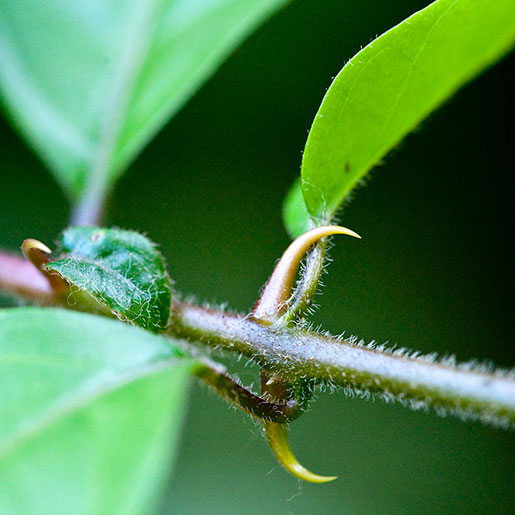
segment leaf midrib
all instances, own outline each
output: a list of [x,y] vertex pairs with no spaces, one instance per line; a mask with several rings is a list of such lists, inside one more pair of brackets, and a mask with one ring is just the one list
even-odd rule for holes
[[89,406],[99,399],[108,395],[118,389],[136,382],[145,377],[156,374],[178,362],[180,358],[172,357],[167,360],[160,360],[157,362],[133,369],[129,373],[121,374],[114,380],[108,381],[93,389],[80,395],[59,402],[42,415],[32,420],[13,435],[5,439],[0,445],[0,461],[10,454],[11,454],[28,442],[36,438],[54,424],[60,420],[68,417]]
[[119,136],[125,120],[124,111],[130,98],[132,89],[145,61],[153,34],[147,29],[153,20],[158,0],[143,0],[137,4],[130,16],[132,20],[138,12],[142,13],[143,22],[128,34],[125,47],[121,54],[120,64],[115,71],[111,89],[106,96],[106,113],[101,123],[101,128],[98,143],[90,161],[90,170],[83,198],[99,195],[104,195],[112,179],[110,175],[113,154],[117,144]]

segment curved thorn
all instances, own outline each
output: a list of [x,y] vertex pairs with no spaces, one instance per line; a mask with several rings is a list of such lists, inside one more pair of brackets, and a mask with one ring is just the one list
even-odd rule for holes
[[52,251],[43,243],[35,239],[30,238],[24,240],[21,246],[22,251],[24,255],[41,273],[49,282],[55,294],[63,294],[69,290],[68,283],[58,275],[51,273],[44,266],[50,262],[50,256]]
[[338,478],[336,476],[322,476],[311,472],[301,465],[297,460],[290,449],[287,434],[287,425],[279,423],[264,421],[264,426],[268,442],[274,454],[280,463],[293,475],[303,480],[314,483],[323,483],[330,482]]
[[286,250],[277,264],[268,281],[260,297],[256,303],[251,313],[252,318],[259,321],[270,324],[277,320],[277,318],[285,312],[287,308],[287,303],[291,296],[294,283],[302,260],[305,254],[311,246],[322,238],[327,236],[339,234],[344,234],[361,239],[360,235],[349,229],[338,226],[324,226],[310,230],[294,240]]
[[28,238],[23,241],[21,248],[23,253],[33,264],[39,268],[43,265],[49,262],[47,255],[50,255],[52,251],[43,243],[36,239]]

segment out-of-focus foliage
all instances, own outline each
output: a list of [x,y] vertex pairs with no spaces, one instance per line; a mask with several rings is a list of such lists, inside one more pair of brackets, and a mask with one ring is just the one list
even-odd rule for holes
[[98,189],[107,189],[147,142],[209,76],[243,37],[286,0],[90,0],[83,2],[72,0],[3,0],[0,12],[0,87],[4,101],[15,123],[54,173],[69,195],[78,197],[91,180]]
[[136,514],[150,512],[164,474],[170,469],[170,456],[176,445],[181,425],[185,393],[192,361],[158,336],[109,319],[54,309],[25,308],[4,310],[0,314],[0,436],[0,510],[2,514],[36,513],[41,514]]
[[[331,78],[361,46],[428,3],[418,0],[353,2],[296,0],[238,51],[214,78],[152,143],[117,188],[108,210],[108,222],[146,232],[160,243],[180,290],[211,302],[225,302],[241,312],[249,309],[288,240],[280,226],[279,205],[298,169],[300,152],[310,123]],[[333,262],[314,322],[329,330],[414,347],[426,352],[455,353],[462,359],[485,356],[506,367],[513,363],[506,337],[513,330],[510,303],[514,289],[507,275],[514,259],[509,247],[510,184],[507,136],[513,122],[506,109],[513,87],[506,62],[501,64],[452,100],[392,156],[346,212],[344,223],[362,233],[364,245],[332,249]],[[397,513],[496,513],[513,504],[512,435],[483,427],[336,395],[320,395],[309,415],[292,424],[292,443],[304,462],[340,474],[340,480],[324,488],[299,485],[277,467],[255,425],[202,387],[194,390],[175,475],[168,486],[162,513],[243,513],[260,515],[267,512],[373,514],[386,511]],[[6,122],[0,121],[3,162],[0,236],[2,245],[14,249],[29,235],[50,243],[67,223],[66,201]],[[27,464],[22,476],[48,501],[56,484],[49,475],[44,484]],[[115,461],[134,443],[125,426],[117,433]],[[239,370],[247,385],[254,379],[250,369]],[[77,428],[88,427],[86,419]]]

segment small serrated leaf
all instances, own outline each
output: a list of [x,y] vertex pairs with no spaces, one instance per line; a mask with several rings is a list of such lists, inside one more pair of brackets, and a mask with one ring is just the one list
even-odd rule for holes
[[73,227],[63,232],[61,243],[62,258],[47,265],[48,269],[58,273],[71,284],[87,292],[121,318],[143,328],[158,332],[166,327],[170,313],[171,291],[171,281],[166,271],[162,257],[152,242],[140,234],[126,230],[89,227]]

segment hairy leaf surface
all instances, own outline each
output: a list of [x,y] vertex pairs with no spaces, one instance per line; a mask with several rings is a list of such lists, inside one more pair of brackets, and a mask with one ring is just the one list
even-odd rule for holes
[[2,0],[0,12],[0,89],[11,116],[24,135],[39,153],[68,193],[75,197],[86,188],[106,189],[154,134],[209,76],[235,46],[264,18],[286,0],[43,0]]
[[[341,204],[371,168],[426,116],[465,83],[495,61],[510,49],[515,39],[515,3],[511,0],[438,0],[426,8],[416,13],[372,42],[347,63],[331,85],[314,120],[305,148],[301,172],[302,192],[309,213],[316,223],[323,224],[330,221]],[[285,209],[285,222],[291,235],[299,235],[299,229],[307,225],[305,210],[297,203],[288,200]],[[288,195],[290,199],[298,199],[299,192]]]
[[109,229],[90,227],[73,227],[64,231],[61,240],[62,259],[48,264],[46,268],[57,272],[71,284],[89,293],[121,318],[144,328],[158,332],[166,327],[170,313],[171,293],[171,282],[166,272],[163,260],[153,243],[145,237],[137,233],[118,229]]
[[168,472],[180,428],[191,360],[160,337],[120,322],[91,315],[55,309],[21,308],[0,311],[0,477],[0,513],[76,514],[109,513],[115,514],[146,513]]

